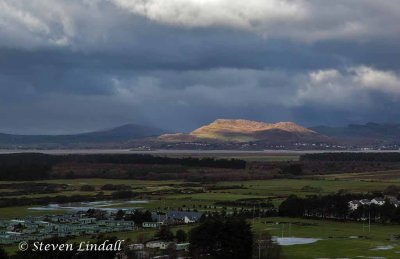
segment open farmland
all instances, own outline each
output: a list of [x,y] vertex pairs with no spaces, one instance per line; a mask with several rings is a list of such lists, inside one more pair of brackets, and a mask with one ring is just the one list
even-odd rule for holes
[[[97,192],[109,193],[112,191],[105,191],[101,188],[107,184],[128,186],[137,196],[133,199],[148,200],[148,203],[140,204],[140,207],[148,209],[161,209],[196,208],[201,209],[202,206],[214,206],[216,202],[223,201],[257,200],[264,201],[269,200],[278,205],[281,200],[293,194],[303,197],[317,192],[322,195],[333,193],[343,190],[354,193],[363,193],[377,191],[383,191],[389,186],[397,182],[393,180],[383,181],[339,180],[287,179],[280,179],[249,181],[223,181],[215,183],[191,183],[180,181],[155,181],[133,180],[107,179],[68,179],[64,180],[49,180],[37,181],[37,183],[58,184],[64,184],[68,186],[70,191],[57,192],[49,194],[44,194],[11,196],[19,198],[32,197],[38,196],[41,197],[53,197],[61,195],[69,196],[82,195],[95,196]],[[12,207],[0,208],[0,218],[9,217],[19,217],[33,213],[40,214],[40,212],[27,209],[38,205],[31,206],[18,206],[18,209],[12,209]],[[124,207],[135,207],[138,205],[122,202],[112,205],[113,208]],[[95,191],[90,192],[80,191],[81,187],[89,184],[94,187]]]

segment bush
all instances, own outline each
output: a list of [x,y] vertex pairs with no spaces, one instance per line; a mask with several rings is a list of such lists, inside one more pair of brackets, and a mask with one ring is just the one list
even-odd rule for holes
[[90,185],[83,185],[82,187],[81,185],[80,191],[89,192],[95,191],[95,187]]
[[300,164],[289,164],[291,165],[284,166],[281,170],[283,174],[300,175],[302,175],[303,171],[302,170],[302,165]]
[[187,234],[184,230],[180,229],[178,230],[177,230],[176,234],[176,238],[178,243],[186,242],[187,240]]
[[206,258],[214,258],[227,259],[233,258],[250,259],[252,255],[253,237],[250,226],[244,219],[232,218],[234,219],[223,220],[217,219],[207,220],[199,226],[192,229],[190,233],[190,253],[195,256],[207,255],[211,257],[203,257]]
[[124,184],[118,185],[110,184],[106,184],[101,187],[101,190],[112,190],[110,191],[115,190],[129,190],[132,188],[128,185],[122,185]]

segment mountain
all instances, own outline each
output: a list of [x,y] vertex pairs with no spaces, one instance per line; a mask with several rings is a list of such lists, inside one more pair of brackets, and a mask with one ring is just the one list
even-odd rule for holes
[[64,135],[17,135],[0,133],[0,145],[21,145],[44,144],[53,144],[64,145],[82,143],[103,143],[122,142],[132,140],[158,136],[167,132],[157,128],[134,124],[127,124],[121,126],[109,129],[85,133]]
[[172,142],[210,141],[235,142],[242,142],[265,141],[277,143],[283,142],[318,140],[324,137],[314,131],[298,125],[292,122],[267,123],[240,119],[218,119],[207,125],[201,127],[187,134],[180,133],[176,134],[165,134],[159,137],[160,140]]
[[381,141],[392,142],[398,142],[400,138],[400,124],[385,124],[371,123],[364,124],[351,124],[345,127],[340,127],[318,126],[310,128],[312,130],[320,133],[327,136],[354,141],[363,142],[377,142]]

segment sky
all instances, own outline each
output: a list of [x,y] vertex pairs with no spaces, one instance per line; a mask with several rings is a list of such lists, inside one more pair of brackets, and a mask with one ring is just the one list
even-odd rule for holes
[[0,132],[20,134],[57,134],[89,131],[131,123],[160,127],[171,131],[186,132],[219,118],[241,118],[267,122],[292,121],[305,126],[327,125],[338,126],[354,123],[378,122],[383,123],[400,123],[400,2],[392,0],[337,0],[333,1],[311,0],[59,0],[0,0]]

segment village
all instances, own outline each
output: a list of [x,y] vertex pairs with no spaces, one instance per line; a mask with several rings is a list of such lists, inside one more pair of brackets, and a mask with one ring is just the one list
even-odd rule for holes
[[[106,233],[136,231],[147,228],[154,229],[160,229],[162,226],[198,223],[203,214],[201,212],[183,211],[168,211],[164,213],[151,212],[145,211],[150,214],[149,221],[145,221],[140,224],[135,224],[135,220],[129,220],[138,210],[108,210],[90,209],[87,211],[73,211],[59,215],[32,216],[6,220],[0,220],[0,245],[10,245],[21,242],[35,242],[55,238],[66,237],[70,238],[97,235]],[[125,243],[125,249],[134,253],[144,258],[149,255],[149,250],[160,250],[162,255],[162,250],[188,251],[189,247],[189,243],[179,243],[168,241],[151,239],[141,243]]]

